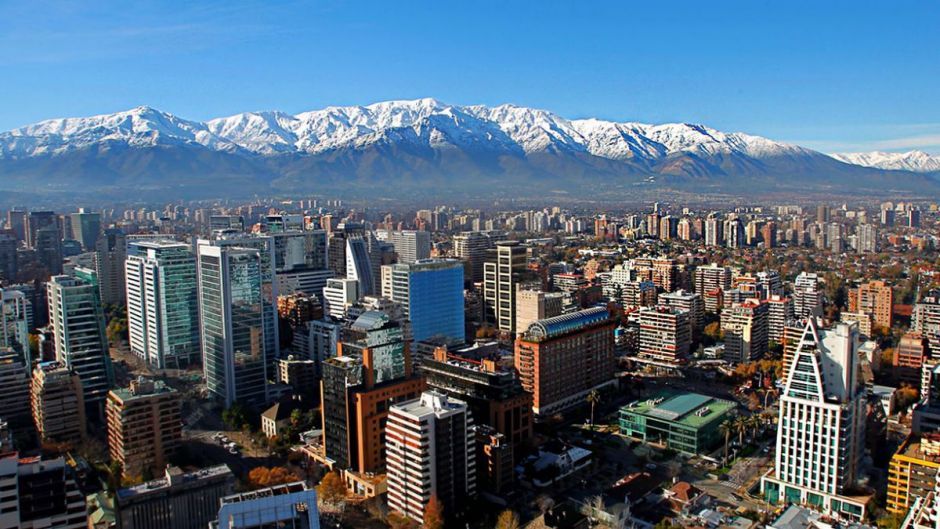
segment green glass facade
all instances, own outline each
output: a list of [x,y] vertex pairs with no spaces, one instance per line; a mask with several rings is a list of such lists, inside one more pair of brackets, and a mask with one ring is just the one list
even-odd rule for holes
[[662,445],[669,449],[688,454],[701,454],[709,452],[721,443],[721,436],[718,427],[735,407],[733,402],[696,394],[662,393],[647,400],[634,402],[620,409],[620,431],[624,435],[652,443]]

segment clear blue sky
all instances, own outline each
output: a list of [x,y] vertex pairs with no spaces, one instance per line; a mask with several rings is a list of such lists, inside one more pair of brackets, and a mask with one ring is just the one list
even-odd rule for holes
[[477,1],[290,2],[282,3],[219,1],[176,2],[0,2],[0,131],[48,118],[113,112],[144,104],[198,121],[248,110],[278,109],[294,113],[330,105],[364,104],[389,99],[432,97],[455,104],[497,104],[507,102],[549,109],[569,118],[586,117],[653,122],[680,121],[704,123],[726,131],[743,131],[799,143],[825,151],[919,148],[940,155],[940,2],[648,1],[495,2]]

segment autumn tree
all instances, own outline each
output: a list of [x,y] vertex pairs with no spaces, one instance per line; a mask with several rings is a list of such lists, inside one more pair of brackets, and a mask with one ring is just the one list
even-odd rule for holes
[[391,529],[417,529],[418,525],[415,521],[397,512],[391,512],[388,516],[387,523]]
[[345,499],[346,493],[345,485],[337,472],[328,472],[323,478],[317,488],[317,492],[320,498],[326,503],[335,504]]
[[423,524],[422,523],[421,529],[443,529],[444,525],[444,517],[443,506],[436,495],[432,495],[428,503],[425,508]]
[[511,509],[506,509],[499,514],[496,525],[496,529],[520,529],[520,522],[518,516]]
[[248,483],[253,488],[260,488],[273,486],[301,480],[298,476],[288,469],[280,466],[270,467],[259,466],[251,470],[248,475]]

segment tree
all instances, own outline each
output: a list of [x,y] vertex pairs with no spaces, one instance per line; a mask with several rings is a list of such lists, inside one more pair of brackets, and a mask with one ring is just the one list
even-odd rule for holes
[[388,515],[387,522],[391,529],[416,529],[418,525],[415,521],[397,512],[393,512]]
[[737,433],[739,437],[739,445],[743,446],[743,439],[748,427],[746,418],[740,416],[735,418],[733,422],[734,429]]
[[595,406],[599,403],[601,399],[600,394],[596,389],[592,389],[587,396],[586,400],[590,404],[591,408],[591,430],[593,431],[595,428]]
[[288,469],[284,467],[277,466],[269,468],[261,466],[251,470],[248,475],[248,484],[254,489],[267,487],[301,480],[298,476]]
[[335,472],[328,472],[323,478],[317,488],[317,493],[324,502],[331,504],[336,504],[345,499],[346,493],[346,488],[339,474]]
[[520,529],[520,522],[518,516],[512,510],[506,509],[500,513],[497,520],[495,529]]
[[240,403],[236,402],[222,412],[222,421],[229,427],[234,430],[238,430],[249,424],[248,413]]
[[724,460],[727,462],[730,437],[734,429],[733,424],[731,420],[725,420],[718,426],[719,432],[723,435],[725,439],[724,444]]
[[433,494],[425,508],[424,519],[421,529],[443,529],[444,525],[444,517],[443,506],[435,494]]
[[710,345],[714,343],[723,339],[723,331],[721,330],[720,323],[716,321],[706,325],[703,331],[703,336],[707,338],[708,344]]

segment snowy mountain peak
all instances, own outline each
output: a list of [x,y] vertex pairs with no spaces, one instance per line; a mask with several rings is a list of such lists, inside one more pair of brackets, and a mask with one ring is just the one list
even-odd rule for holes
[[903,170],[915,172],[929,172],[940,171],[940,156],[932,156],[922,151],[914,150],[900,153],[876,151],[868,152],[842,153],[830,154],[833,158],[846,163],[868,167],[891,170]]
[[363,149],[380,142],[399,144],[404,142],[432,149],[451,148],[493,152],[523,157],[538,153],[587,155],[651,168],[679,155],[699,158],[736,157],[745,163],[770,157],[812,155],[814,151],[743,133],[725,133],[701,124],[687,123],[651,124],[607,121],[594,118],[569,120],[550,111],[511,104],[456,106],[431,98],[379,102],[364,106],[332,106],[293,115],[278,111],[247,112],[201,122],[186,120],[145,105],[108,115],[49,120],[0,134],[0,158],[20,158],[60,154],[96,145],[106,146],[121,143],[136,147],[185,144],[205,147],[213,150],[266,157],[288,154],[312,155],[349,149]]

